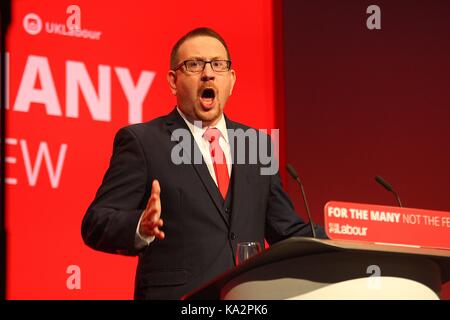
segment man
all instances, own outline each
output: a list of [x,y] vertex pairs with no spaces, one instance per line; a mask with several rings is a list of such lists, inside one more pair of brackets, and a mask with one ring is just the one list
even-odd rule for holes
[[[224,272],[234,267],[237,242],[252,241],[273,243],[294,236],[309,236],[309,227],[299,218],[286,194],[282,189],[278,174],[261,175],[262,163],[236,163],[240,150],[235,150],[230,132],[248,130],[249,128],[225,118],[223,112],[236,80],[227,46],[223,38],[211,29],[199,28],[190,32],[178,41],[171,53],[171,68],[167,76],[170,88],[177,100],[177,107],[168,115],[146,123],[129,126],[121,129],[116,136],[110,165],[93,202],[88,209],[83,221],[82,234],[85,243],[95,249],[107,252],[139,256],[135,285],[135,299],[178,299]],[[181,141],[175,137],[179,131],[187,133],[192,143],[180,153],[174,152]],[[200,163],[195,162],[195,153],[201,154]],[[191,161],[180,163],[180,157]],[[244,152],[251,149],[247,142]]]

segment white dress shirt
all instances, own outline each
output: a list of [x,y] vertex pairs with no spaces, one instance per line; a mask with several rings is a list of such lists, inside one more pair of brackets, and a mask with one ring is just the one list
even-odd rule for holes
[[214,168],[210,151],[209,147],[210,143],[202,137],[208,128],[217,128],[221,134],[219,138],[219,144],[224,153],[227,163],[228,171],[230,178],[232,167],[230,145],[229,145],[227,129],[225,119],[222,113],[220,120],[216,125],[209,127],[201,127],[201,122],[195,122],[195,124],[188,121],[184,114],[177,108],[177,110],[186,123],[192,134],[202,154],[204,160],[207,165],[210,174],[217,186],[217,180],[215,174]]
[[[202,136],[209,127],[202,127],[200,122],[191,123],[177,106],[177,110],[187,125],[193,136],[196,143],[200,150],[204,160],[208,168],[210,174],[216,185],[217,185],[217,181],[211,156],[209,146],[209,142]],[[231,157],[231,153],[225,118],[222,114],[220,119],[217,124],[210,128],[216,128],[220,131],[219,144],[223,151],[226,159],[229,176],[231,177],[232,164]],[[143,236],[138,232],[143,214],[141,217],[137,227],[135,239],[135,246],[137,249],[141,249],[150,244],[155,238],[154,236],[148,237]],[[191,155],[191,162],[195,158]],[[164,186],[160,187],[164,189]]]

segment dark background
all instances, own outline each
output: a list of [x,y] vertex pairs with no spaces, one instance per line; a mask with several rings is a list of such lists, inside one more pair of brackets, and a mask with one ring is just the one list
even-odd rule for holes
[[[390,205],[396,205],[395,197],[374,181],[374,175],[381,175],[395,187],[406,207],[450,211],[450,1],[386,1],[366,2],[358,0],[335,1],[327,0],[305,1],[286,1],[283,9],[285,94],[286,160],[297,168],[306,190],[315,222],[323,223],[323,207],[330,200]],[[381,30],[369,30],[366,26],[366,9],[371,3],[381,7]],[[301,215],[307,218],[297,185],[289,178],[287,188]],[[450,298],[450,283],[446,283],[443,298]]]

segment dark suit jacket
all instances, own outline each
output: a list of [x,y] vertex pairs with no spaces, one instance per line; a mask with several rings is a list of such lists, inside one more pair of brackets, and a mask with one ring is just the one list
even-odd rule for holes
[[[309,228],[297,215],[290,200],[282,188],[278,174],[269,176],[260,175],[261,164],[232,164],[232,202],[229,208],[225,206],[218,190],[205,164],[187,164],[175,165],[171,160],[171,151],[178,141],[171,141],[171,134],[176,129],[189,129],[175,108],[170,114],[145,123],[128,126],[119,130],[115,138],[113,152],[109,167],[94,200],[86,212],[82,226],[82,236],[87,245],[97,250],[128,255],[139,255],[135,284],[135,299],[177,299],[222,273],[234,267],[236,244],[243,241],[258,241],[263,245],[265,239],[272,243],[294,236],[309,236]],[[135,248],[135,234],[141,214],[146,206],[154,179],[158,179],[161,187],[162,216],[166,236],[164,240],[156,240],[139,252]],[[226,118],[227,129],[249,129]],[[197,147],[192,136],[193,148]]]

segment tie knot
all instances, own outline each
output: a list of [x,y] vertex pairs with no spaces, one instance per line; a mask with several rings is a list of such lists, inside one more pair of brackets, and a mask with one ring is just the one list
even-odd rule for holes
[[216,141],[218,142],[219,136],[220,138],[220,133],[219,129],[215,128],[208,128],[203,135],[204,138],[210,143],[212,143]]

